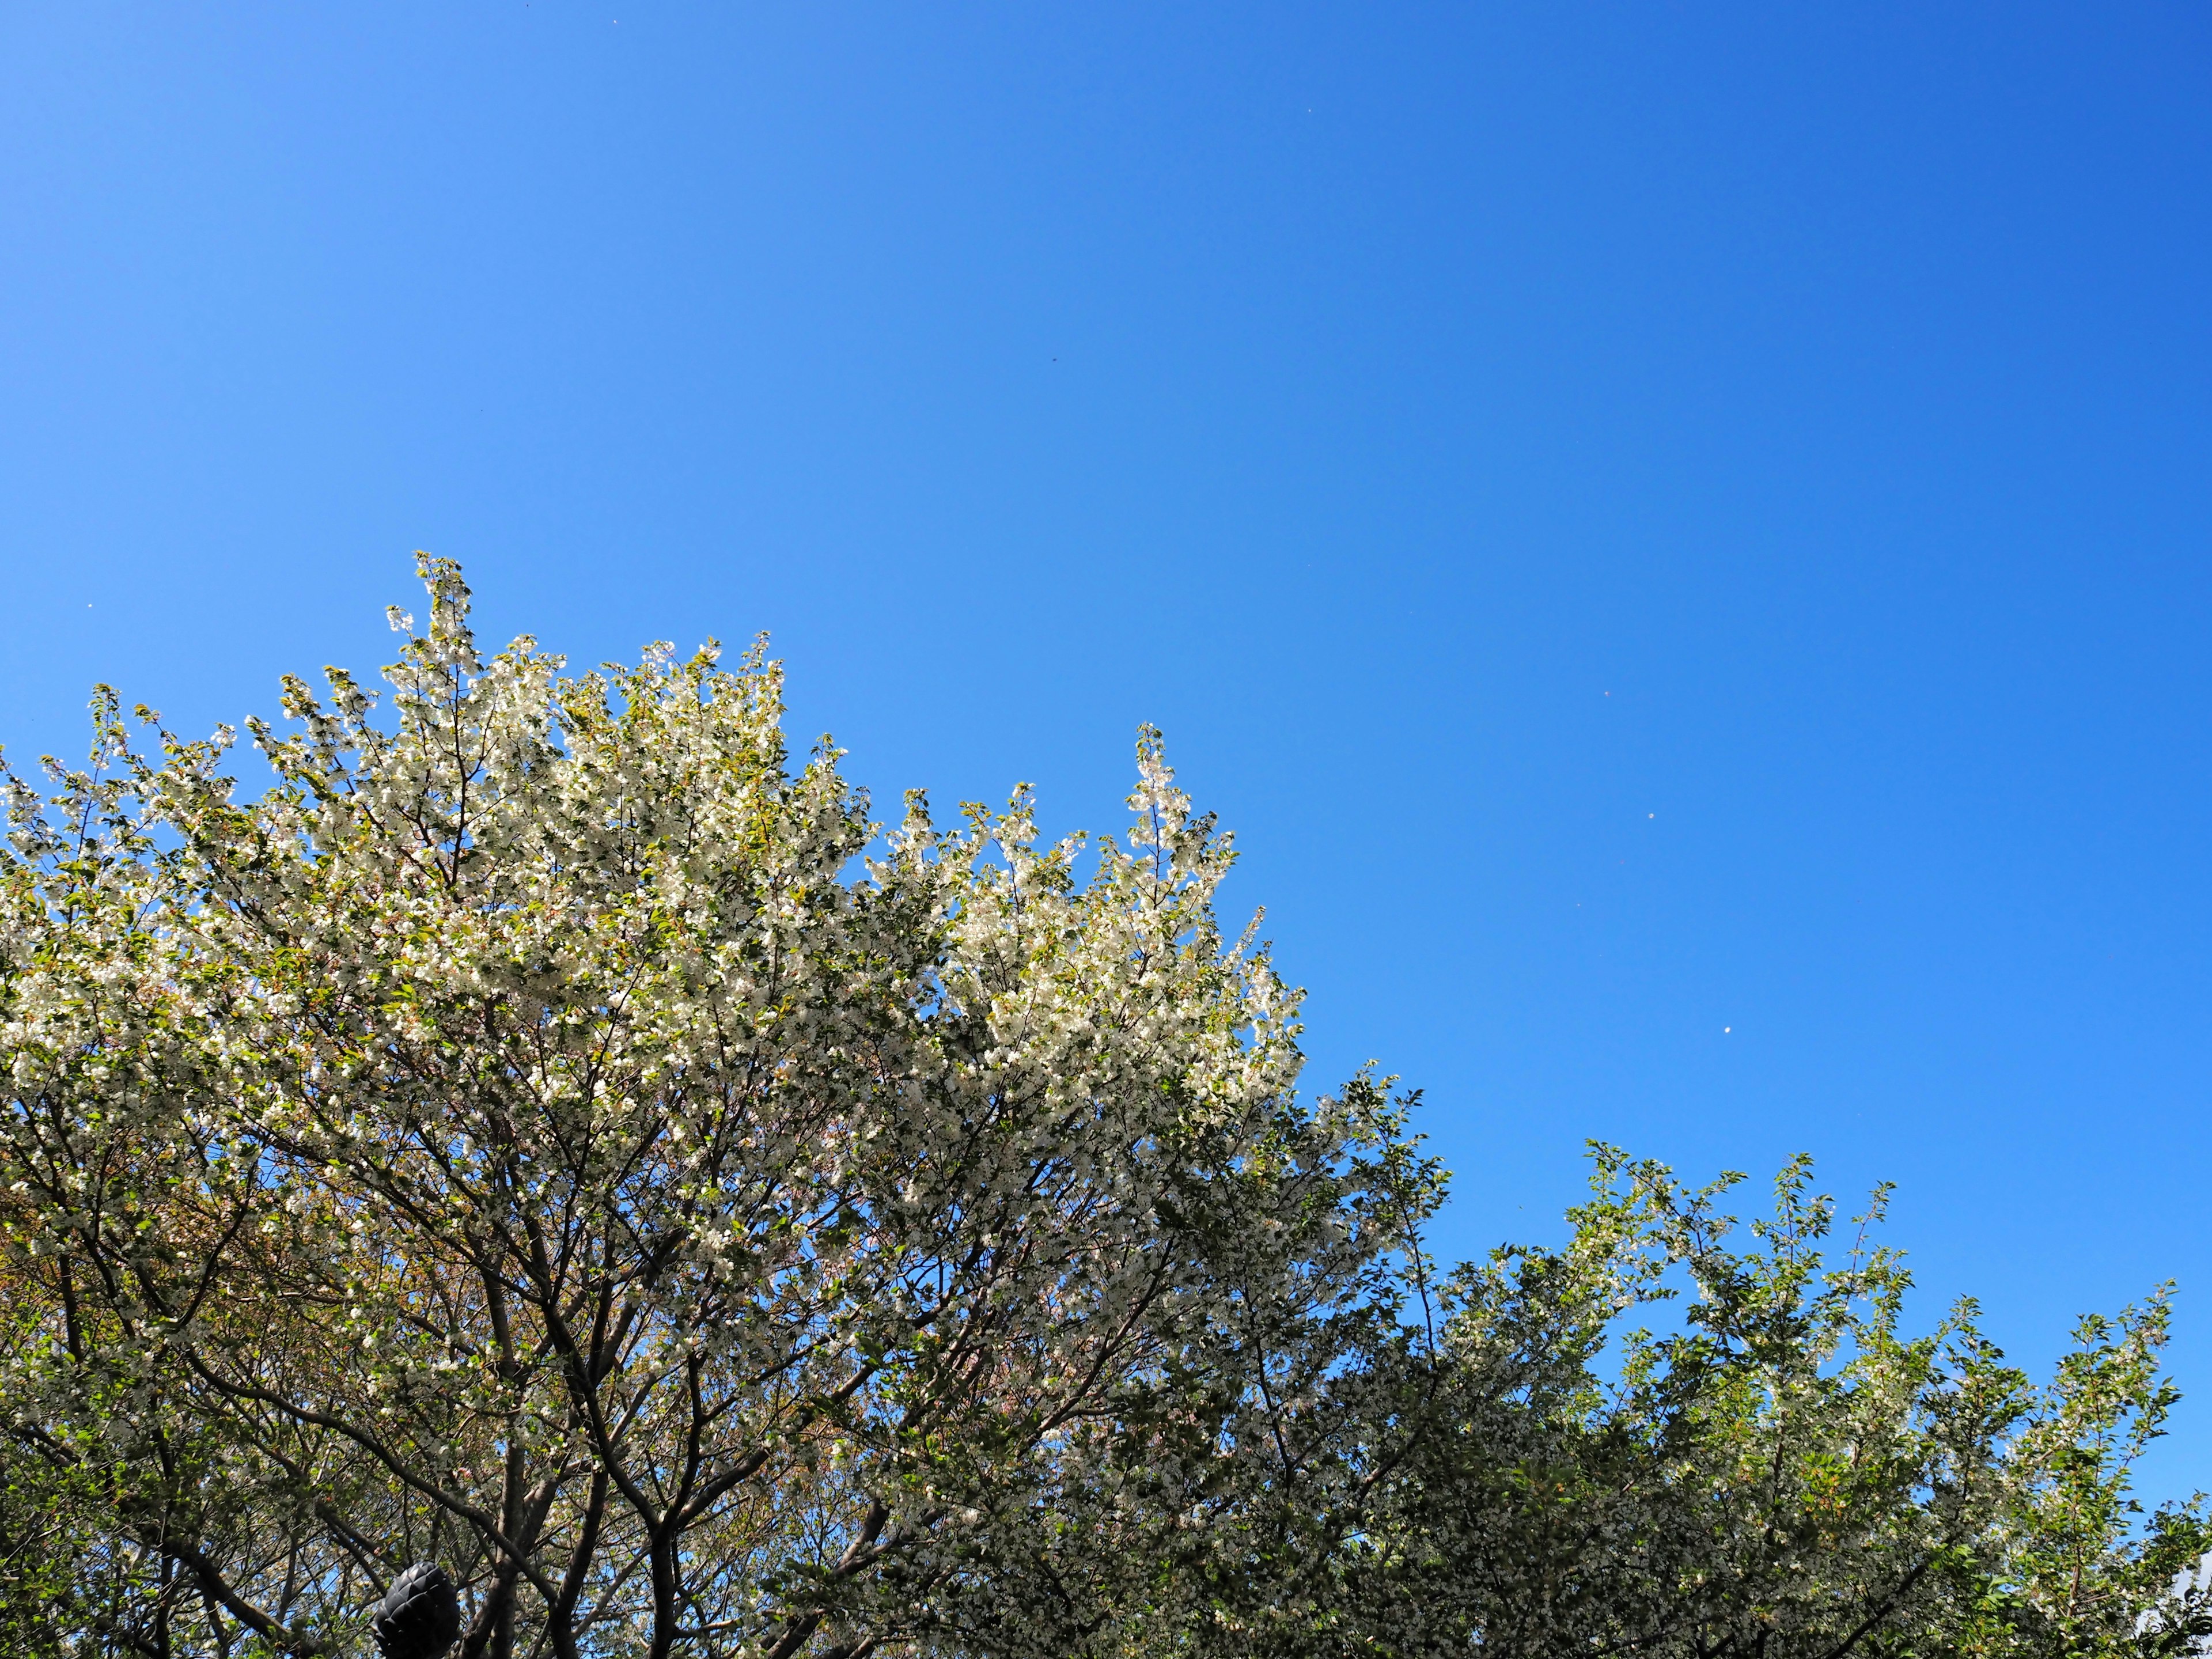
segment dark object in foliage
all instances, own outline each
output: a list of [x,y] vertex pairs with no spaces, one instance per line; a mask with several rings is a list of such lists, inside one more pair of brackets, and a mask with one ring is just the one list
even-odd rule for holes
[[421,1562],[406,1568],[392,1584],[372,1621],[376,1645],[385,1659],[439,1659],[458,1638],[461,1627],[461,1613],[456,1589],[441,1568],[434,1563]]

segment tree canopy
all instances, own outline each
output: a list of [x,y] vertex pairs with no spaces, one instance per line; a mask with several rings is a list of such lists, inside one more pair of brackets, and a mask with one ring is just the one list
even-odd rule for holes
[[0,867],[0,1029],[9,1079],[0,1152],[0,1639],[26,1655],[363,1653],[374,1601],[410,1563],[437,1562],[463,1587],[466,1659],[642,1656],[1650,1655],[1694,1658],[2169,1652],[2206,1627],[2196,1598],[2166,1588],[2205,1545],[2196,1505],[2140,1511],[2129,1471],[2177,1398],[2157,1369],[2167,1300],[2089,1321],[2046,1386],[2009,1366],[1963,1304],[1924,1337],[1904,1334],[1905,1267],[1869,1237],[1824,1256],[1835,1209],[1794,1164],[1746,1246],[1708,1188],[1602,1148],[1568,1243],[1442,1271],[1422,1242],[1444,1183],[1410,1126],[1415,1098],[1364,1073],[1320,1097],[1299,1093],[1298,1005],[1252,929],[1230,938],[1212,908],[1231,843],[1176,787],[1156,732],[1141,734],[1127,836],[1042,842],[1027,792],[942,828],[918,793],[885,830],[824,743],[795,765],[782,738],[780,669],[757,647],[731,669],[712,647],[573,677],[528,639],[482,659],[458,568],[427,561],[428,625],[407,619],[386,704],[345,672],[283,685],[284,731],[248,723],[276,781],[253,795],[225,773],[231,738],[132,739],[117,695],[98,693],[90,763],[8,782],[11,840]]

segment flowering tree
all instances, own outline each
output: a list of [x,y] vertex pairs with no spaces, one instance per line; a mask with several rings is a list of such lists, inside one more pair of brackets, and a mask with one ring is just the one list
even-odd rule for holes
[[1296,1099],[1295,1005],[1250,939],[1224,943],[1209,902],[1231,854],[1144,738],[1133,833],[1078,879],[1079,842],[1039,846],[1027,797],[943,832],[918,797],[882,842],[826,746],[795,772],[785,764],[776,668],[756,653],[726,672],[711,651],[571,679],[527,640],[480,662],[457,568],[427,563],[431,614],[391,672],[391,720],[341,672],[323,700],[288,682],[291,736],[252,727],[279,782],[248,800],[220,772],[226,737],[137,754],[104,693],[94,763],[40,798],[18,782],[5,886],[9,1464],[25,1506],[75,1531],[70,1581],[42,1586],[53,1621],[146,1650],[335,1651],[399,1566],[437,1557],[469,1585],[464,1653],[864,1655],[890,1642],[1056,1656],[1126,1644],[1131,1608],[1175,1618],[1161,1576],[1279,1417],[1388,1316],[1391,1253],[1433,1202],[1435,1182],[1370,1085],[1308,1108]]
[[[1569,1243],[1437,1275],[1419,1242],[1442,1189],[1395,1102],[1367,1076],[1313,1103],[1297,1097],[1297,1005],[1250,936],[1226,940],[1211,908],[1231,848],[1188,804],[1147,732],[1125,842],[1038,843],[1027,795],[940,830],[917,795],[886,835],[823,749],[788,764],[775,665],[671,654],[574,678],[527,640],[480,660],[458,569],[427,562],[428,627],[408,619],[386,710],[342,672],[321,696],[287,682],[288,734],[252,727],[276,782],[248,799],[222,772],[229,737],[134,749],[115,696],[96,698],[94,756],[39,792],[11,776],[0,915],[0,1651],[168,1658],[359,1652],[373,1602],[410,1562],[437,1562],[464,1586],[465,1659],[962,1654],[1017,1659],[1643,1655],[1654,1659],[1878,1659],[2175,1654],[2209,1626],[2201,1597],[2160,1591],[2206,1540],[2192,1506],[2141,1520],[2128,1471],[2175,1399],[2156,1369],[2166,1304],[2086,1324],[2052,1386],[2034,1389],[1959,1311],[1928,1338],[1902,1335],[1903,1266],[1880,1249],[1821,1260],[1833,1210],[1794,1164],[1746,1251],[1705,1190],[1607,1151]],[[1624,1322],[1680,1291],[1684,1316],[1657,1336]]]

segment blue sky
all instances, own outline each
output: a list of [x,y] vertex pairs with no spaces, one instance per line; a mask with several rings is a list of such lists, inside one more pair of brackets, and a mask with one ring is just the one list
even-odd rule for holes
[[1704,1174],[1812,1152],[1839,1194],[1891,1178],[1926,1318],[1968,1290],[2014,1353],[2043,1360],[2075,1315],[2180,1281],[2182,1423],[2154,1463],[2160,1488],[2212,1486],[2212,1243],[2203,1217],[2212,1069],[2212,792],[2206,781],[2212,20],[2189,7],[679,7],[532,3],[456,7],[14,5],[0,15],[0,737],[15,759],[82,746],[87,690],[105,678],[192,730],[272,706],[278,672],[386,661],[418,546],[464,561],[489,633],[531,630],[578,663],[768,629],[789,666],[796,733],[832,730],[880,801],[921,784],[944,805],[1036,781],[1050,828],[1117,823],[1138,722],[1162,724],[1184,781],[1239,833],[1232,909],[1264,903],[1285,973],[1307,988],[1316,1083],[1372,1057],[1427,1091],[1426,1130],[1459,1173],[1446,1249],[1555,1235],[1592,1135]]

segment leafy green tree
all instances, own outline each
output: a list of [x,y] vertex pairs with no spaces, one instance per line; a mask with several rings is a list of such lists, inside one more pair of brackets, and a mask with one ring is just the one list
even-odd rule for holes
[[[2155,1364],[2169,1326],[2166,1293],[2113,1319],[2085,1319],[2052,1383],[2039,1389],[1981,1334],[1966,1301],[1929,1334],[1907,1340],[1899,1327],[1909,1278],[1898,1255],[1868,1242],[1887,1194],[1879,1192],[1840,1261],[1823,1255],[1836,1216],[1800,1158],[1778,1178],[1773,1213],[1752,1224],[1748,1250],[1717,1204],[1735,1178],[1687,1190],[1663,1168],[1596,1148],[1595,1192],[1561,1249],[1510,1248],[1455,1276],[1435,1341],[1402,1340],[1346,1379],[1328,1492],[1358,1489],[1361,1501],[1335,1510],[1290,1491],[1238,1571],[1222,1573],[1224,1650],[1346,1655],[1646,1655],[1682,1659],[1846,1659],[1846,1656],[2072,1656],[2174,1653],[2212,1629],[2202,1593],[2169,1589],[2209,1542],[2199,1503],[2145,1514],[2130,1494],[2130,1468],[2178,1399]],[[1648,1309],[1680,1299],[1679,1315],[1660,1333],[1637,1321]]]

